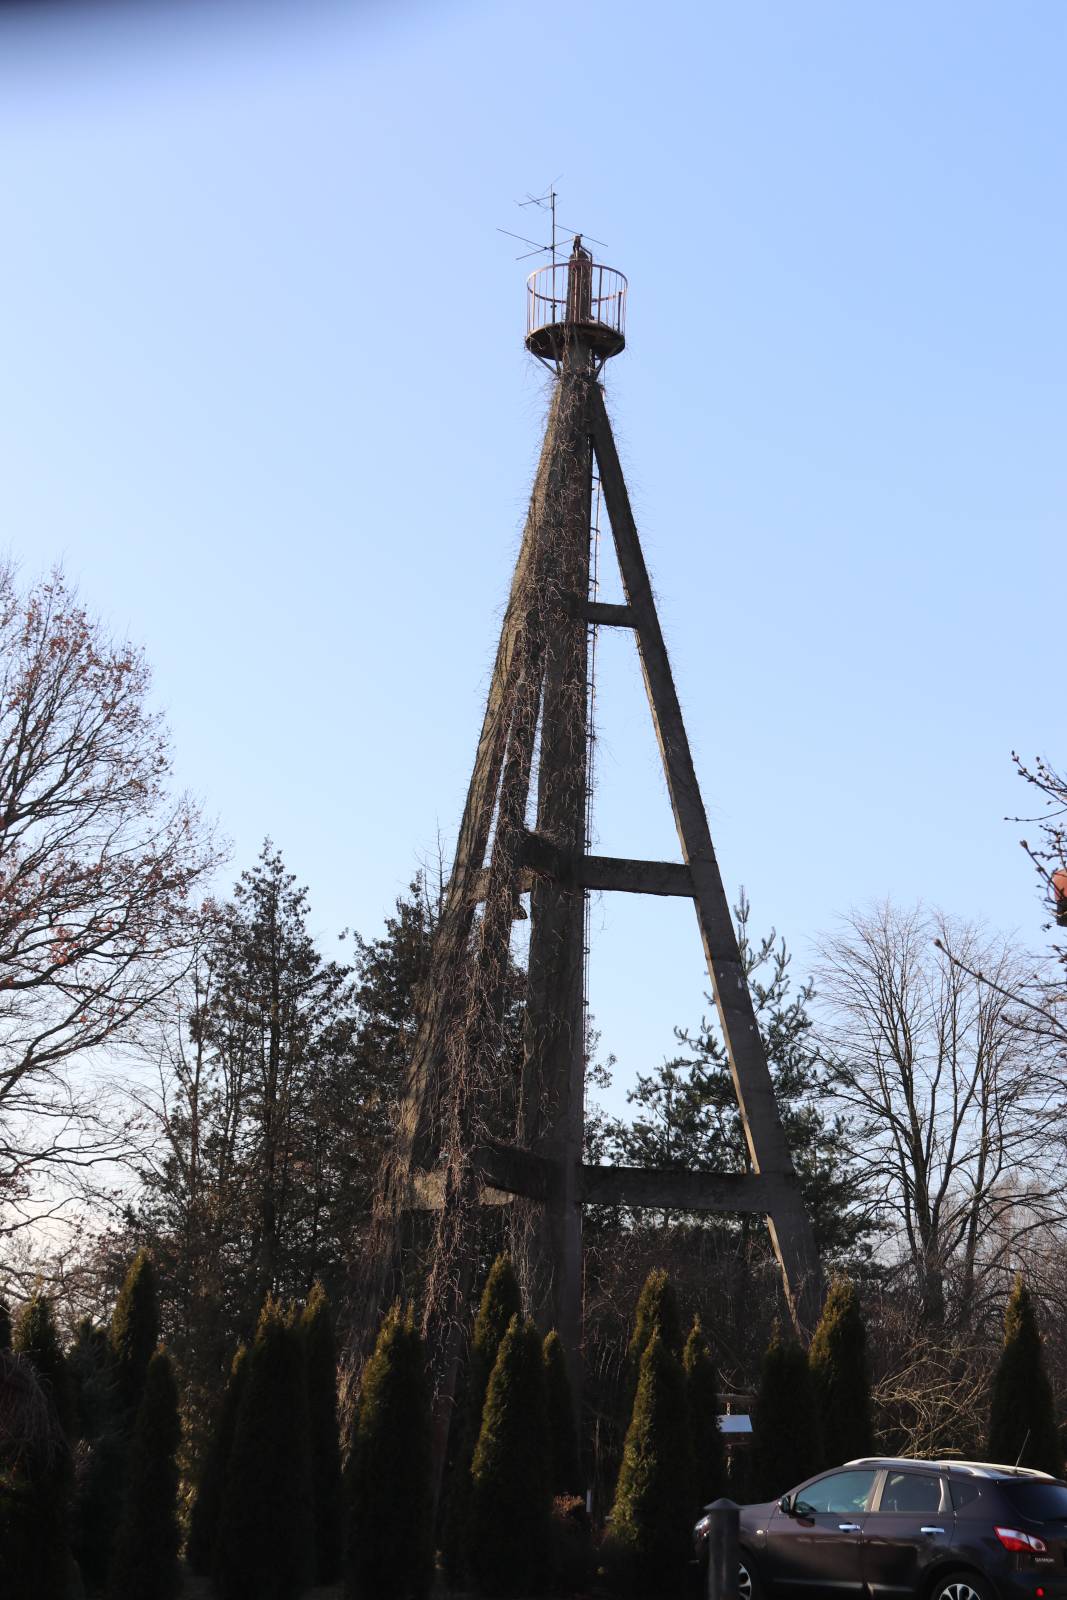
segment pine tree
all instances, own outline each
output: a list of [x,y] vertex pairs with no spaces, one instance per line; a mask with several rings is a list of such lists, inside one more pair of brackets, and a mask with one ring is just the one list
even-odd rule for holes
[[776,1499],[818,1470],[822,1457],[821,1434],[807,1357],[797,1342],[777,1328],[763,1358],[759,1385],[753,1409],[752,1499]]
[[45,1394],[49,1397],[61,1429],[69,1438],[73,1425],[73,1410],[70,1377],[55,1322],[51,1301],[38,1291],[22,1307],[17,1318],[13,1338],[14,1353],[23,1355],[32,1363]]
[[113,1600],[173,1600],[180,1588],[178,1553],[180,1539],[177,1512],[178,1474],[176,1455],[181,1435],[176,1384],[169,1356],[161,1349],[150,1358],[130,1444],[126,1492],[109,1579],[109,1594]]
[[521,1314],[521,1294],[510,1255],[501,1253],[494,1261],[487,1276],[474,1325],[464,1387],[458,1411],[453,1458],[451,1462],[442,1521],[442,1552],[446,1578],[454,1588],[463,1577],[471,1480],[471,1465],[481,1426],[486,1390],[499,1350],[512,1318]]
[[346,1482],[349,1516],[346,1596],[351,1600],[417,1600],[429,1593],[433,1572],[430,1400],[423,1347],[410,1307],[405,1314],[395,1305],[385,1318],[373,1354],[364,1372]]
[[830,1467],[871,1454],[873,1437],[866,1331],[856,1288],[848,1279],[836,1279],[831,1286],[808,1354],[814,1392],[820,1419],[823,1453],[822,1464]]
[[215,1428],[202,1465],[195,1499],[190,1518],[187,1558],[193,1572],[206,1576],[212,1568],[230,1456],[232,1450],[238,1412],[247,1371],[248,1347],[242,1343],[234,1355],[218,1414]]
[[129,1268],[113,1312],[111,1327],[111,1346],[114,1360],[118,1401],[131,1427],[139,1404],[149,1364],[159,1341],[159,1321],[155,1272],[151,1257],[142,1249]]
[[1063,1468],[1063,1454],[1056,1427],[1051,1389],[1043,1366],[1042,1343],[1031,1298],[1021,1277],[1017,1278],[1006,1310],[1003,1348],[993,1382],[989,1434],[989,1460],[1002,1463],[1023,1465],[1059,1476]]
[[659,1328],[655,1328],[643,1351],[631,1420],[627,1432],[610,1525],[611,1540],[625,1551],[637,1594],[643,1596],[677,1596],[684,1592],[691,1550],[691,1532],[697,1502],[687,1407],[686,1384],[681,1362]]
[[726,1465],[722,1434],[719,1425],[719,1403],[714,1364],[700,1318],[696,1315],[683,1352],[683,1361],[694,1461],[696,1493],[699,1505],[704,1506],[726,1493]]
[[472,1463],[467,1552],[469,1567],[481,1591],[492,1596],[534,1594],[547,1578],[550,1560],[550,1447],[541,1341],[532,1322],[522,1323],[517,1315],[512,1318],[500,1347],[487,1389],[480,1432]]
[[580,1462],[572,1392],[563,1346],[557,1331],[551,1330],[543,1342],[546,1400],[550,1445],[550,1485],[553,1497],[583,1495],[585,1484]]
[[676,1295],[665,1269],[656,1268],[650,1272],[640,1293],[636,1308],[634,1330],[626,1353],[632,1387],[636,1390],[642,1356],[655,1331],[659,1331],[665,1345],[674,1354],[680,1357],[683,1346],[682,1324]]
[[10,1351],[12,1347],[12,1326],[9,1309],[5,1301],[0,1298],[0,1352]]
[[341,1479],[337,1390],[337,1354],[330,1304],[322,1283],[315,1281],[301,1323],[306,1362],[312,1475],[315,1510],[315,1543],[318,1583],[334,1583],[340,1571],[342,1556],[341,1516]]
[[295,1600],[314,1572],[314,1514],[311,1489],[306,1388],[303,1355],[298,1333],[287,1322],[284,1310],[276,1300],[266,1300],[249,1357],[229,1460],[216,1549],[216,1583],[223,1600]]

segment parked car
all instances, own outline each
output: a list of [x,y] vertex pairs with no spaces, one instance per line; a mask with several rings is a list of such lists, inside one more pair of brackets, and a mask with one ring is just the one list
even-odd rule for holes
[[[851,1596],[866,1600],[1067,1600],[1067,1483],[1040,1472],[996,1464],[946,1460],[866,1458],[818,1475],[774,1501],[740,1508],[740,1592],[743,1600],[774,1596]],[[705,1514],[694,1529],[696,1561],[706,1573],[709,1518]]]

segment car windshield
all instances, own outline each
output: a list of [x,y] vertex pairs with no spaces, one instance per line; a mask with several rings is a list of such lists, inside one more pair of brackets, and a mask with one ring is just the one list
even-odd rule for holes
[[1023,1518],[1036,1521],[1057,1520],[1067,1520],[1067,1487],[1062,1484],[1020,1480],[1003,1480],[998,1487]]

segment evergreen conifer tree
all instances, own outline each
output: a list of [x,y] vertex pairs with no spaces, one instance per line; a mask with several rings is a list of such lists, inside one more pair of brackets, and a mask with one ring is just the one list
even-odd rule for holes
[[1063,1453],[1056,1428],[1051,1389],[1044,1367],[1041,1339],[1031,1298],[1021,1277],[1016,1280],[1005,1314],[1004,1344],[993,1382],[989,1434],[989,1459],[995,1462],[1027,1466],[1059,1476],[1063,1468]]
[[33,1365],[43,1390],[50,1399],[60,1426],[69,1438],[73,1427],[73,1409],[70,1376],[56,1326],[51,1301],[38,1291],[22,1307],[17,1318],[13,1338],[14,1353],[24,1355]]
[[665,1269],[656,1268],[650,1272],[640,1293],[636,1307],[634,1330],[626,1353],[631,1395],[636,1391],[643,1353],[655,1331],[659,1331],[666,1347],[675,1355],[680,1357],[683,1349],[683,1336],[681,1319],[676,1295]]
[[472,1334],[471,1353],[472,1390],[479,1418],[490,1376],[494,1368],[501,1344],[514,1316],[521,1316],[521,1300],[519,1287],[510,1255],[501,1252],[494,1262],[487,1276]]
[[611,1539],[626,1552],[635,1591],[643,1598],[683,1595],[691,1551],[691,1531],[697,1504],[684,1372],[677,1354],[656,1326],[642,1353],[633,1410],[626,1438],[610,1523]]
[[82,1444],[76,1465],[72,1545],[85,1583],[91,1590],[104,1586],[123,1503],[127,1443],[124,1419],[117,1400],[114,1363],[107,1329],[87,1317],[79,1322],[67,1360],[73,1382],[76,1430]]
[[190,1517],[187,1558],[193,1571],[204,1577],[211,1572],[239,1406],[247,1373],[248,1347],[242,1343],[235,1352],[217,1416],[216,1425],[202,1464],[196,1495]]
[[10,1351],[12,1347],[12,1327],[9,1309],[5,1301],[0,1298],[0,1352]]
[[463,1393],[460,1403],[443,1513],[442,1552],[446,1577],[453,1587],[462,1580],[469,1509],[471,1463],[480,1432],[487,1385],[503,1340],[513,1317],[521,1314],[521,1294],[511,1259],[507,1253],[498,1254],[487,1276],[473,1328]]
[[114,1371],[107,1330],[89,1317],[84,1317],[77,1323],[73,1340],[67,1352],[67,1362],[72,1391],[75,1433],[81,1440],[93,1442],[108,1426],[114,1415]]
[[550,1562],[550,1447],[541,1341],[532,1322],[522,1323],[516,1314],[504,1335],[489,1381],[482,1414],[482,1424],[472,1462],[467,1541],[468,1566],[481,1592],[495,1596],[535,1594],[546,1580]]
[[550,1445],[550,1485],[553,1496],[576,1496],[584,1493],[584,1478],[581,1468],[572,1392],[563,1346],[557,1331],[551,1330],[543,1342],[546,1398]]
[[118,1401],[130,1427],[135,1419],[149,1364],[159,1341],[159,1322],[155,1271],[150,1256],[142,1249],[129,1268],[113,1312],[111,1327],[111,1341]]
[[178,1394],[169,1356],[160,1349],[150,1359],[130,1443],[125,1497],[109,1577],[110,1600],[173,1600],[181,1587],[178,1563],[179,1531],[177,1512],[178,1472],[176,1457],[181,1432],[178,1411]]
[[67,1508],[69,1489],[69,1471],[44,1469],[39,1472],[24,1470],[14,1475],[0,1474],[0,1571],[4,1586],[0,1591],[6,1600],[68,1600],[71,1562],[67,1538]]
[[404,1315],[397,1305],[385,1317],[373,1354],[364,1371],[346,1482],[349,1517],[345,1595],[351,1600],[419,1600],[429,1592],[433,1574],[430,1400],[423,1347],[410,1307]]
[[874,1449],[866,1331],[855,1285],[846,1279],[837,1279],[831,1286],[808,1354],[816,1404],[819,1412],[824,1466],[832,1467],[870,1454]]
[[284,1310],[276,1300],[266,1300],[249,1357],[229,1460],[215,1556],[216,1585],[223,1600],[295,1600],[314,1574],[314,1514],[311,1489],[306,1388],[303,1351],[297,1330],[288,1325]]
[[725,1493],[727,1476],[724,1446],[719,1423],[719,1403],[714,1364],[700,1318],[696,1315],[684,1349],[683,1359],[694,1461],[696,1494],[700,1506],[705,1506]]
[[753,1408],[753,1436],[751,1497],[756,1500],[777,1498],[817,1471],[822,1459],[821,1435],[807,1356],[796,1341],[777,1328],[763,1358],[759,1386]]
[[70,1582],[70,1558],[68,1544],[68,1513],[71,1463],[68,1442],[60,1426],[51,1398],[29,1357],[22,1363],[7,1352],[0,1354],[0,1384],[6,1392],[5,1422],[11,1425],[0,1432],[0,1592],[6,1600],[66,1600]]
[[323,1584],[335,1581],[341,1569],[342,1551],[341,1520],[341,1479],[337,1387],[337,1352],[330,1303],[322,1284],[317,1281],[313,1286],[301,1323],[306,1361],[312,1477],[315,1511],[315,1542],[318,1583]]

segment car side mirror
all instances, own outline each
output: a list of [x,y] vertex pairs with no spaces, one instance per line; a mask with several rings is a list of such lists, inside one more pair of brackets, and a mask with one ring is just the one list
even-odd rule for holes
[[779,1499],[778,1506],[779,1510],[784,1514],[789,1515],[793,1513],[793,1502],[791,1494],[786,1494]]

